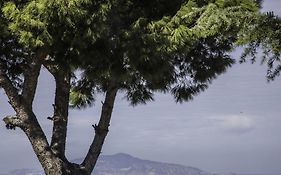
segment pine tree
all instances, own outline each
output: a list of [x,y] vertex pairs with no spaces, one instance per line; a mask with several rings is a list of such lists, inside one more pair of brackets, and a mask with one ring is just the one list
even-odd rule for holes
[[[34,151],[47,175],[66,175],[71,174],[80,175],[89,175],[93,170],[108,132],[116,94],[121,91],[125,93],[127,99],[133,105],[153,100],[154,92],[172,93],[177,103],[190,100],[196,95],[207,88],[210,82],[232,65],[234,61],[229,54],[239,43],[244,44],[251,40],[245,39],[244,32],[253,28],[261,15],[259,11],[261,1],[247,0],[157,0],[153,1],[145,0],[39,0],[5,0],[0,2],[2,12],[0,16],[0,87],[4,89],[16,114],[3,119],[8,129],[19,128],[24,131],[30,141]],[[68,108],[73,107],[81,108],[91,106],[97,93],[105,94],[99,123],[93,125],[96,132],[94,139],[84,160],[81,164],[70,163],[65,155],[68,114]],[[50,144],[32,109],[33,102],[41,67],[45,67],[54,77],[56,86],[53,117],[48,117],[53,123],[53,131]],[[81,74],[77,77],[77,70]]]

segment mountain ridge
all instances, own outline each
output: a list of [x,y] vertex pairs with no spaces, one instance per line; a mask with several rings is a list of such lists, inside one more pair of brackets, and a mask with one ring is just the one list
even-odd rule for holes
[[[167,163],[148,160],[141,159],[124,153],[119,153],[112,155],[102,155],[99,159],[95,168],[92,175],[219,175],[219,174],[207,172],[195,167],[190,166],[186,166],[172,163]],[[14,170],[8,173],[0,173],[0,175],[44,175],[43,171],[34,170],[30,169],[17,169],[19,170]],[[81,163],[83,159],[74,159],[73,162],[77,163]],[[229,173],[223,175],[243,175],[241,174]],[[253,175],[255,174],[250,174]]]

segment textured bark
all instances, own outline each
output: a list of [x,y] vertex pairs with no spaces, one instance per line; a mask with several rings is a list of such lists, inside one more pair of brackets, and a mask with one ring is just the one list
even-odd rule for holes
[[[59,157],[53,152],[41,127],[37,120],[35,115],[32,110],[32,105],[34,98],[36,90],[39,75],[41,67],[41,60],[46,56],[45,52],[38,51],[32,59],[24,71],[24,81],[21,95],[18,91],[14,86],[11,81],[2,67],[1,62],[0,63],[0,87],[3,88],[9,99],[10,104],[14,109],[17,115],[11,116],[6,116],[3,120],[6,125],[7,129],[14,129],[17,127],[21,129],[25,133],[29,140],[36,155],[44,170],[46,175],[59,175],[82,174],[80,173],[75,173],[81,171],[79,165],[69,163],[67,160],[64,160]],[[66,108],[68,108],[68,101],[64,101]]]
[[9,102],[16,112],[20,107],[21,105],[21,100],[16,88],[13,85],[11,81],[8,77],[3,70],[1,62],[0,63],[0,88],[1,86],[4,90],[9,100]]
[[7,124],[19,127],[20,128],[24,131],[28,138],[38,159],[42,166],[46,175],[83,175],[83,174],[79,165],[70,163],[66,160],[61,158],[54,154],[54,153],[48,143],[46,137],[37,120],[35,116],[32,112],[28,114],[24,111],[21,112],[21,113],[16,116],[8,116],[4,118],[4,122]]
[[51,143],[51,148],[54,154],[58,156],[62,159],[65,159],[65,149],[67,132],[68,114],[69,102],[70,80],[70,75],[69,71],[64,71],[66,72],[60,72],[54,73],[56,84],[55,100],[54,109],[54,114],[52,118],[53,122],[53,131]]
[[22,93],[21,95],[24,102],[25,106],[31,108],[30,111],[32,108],[32,104],[34,99],[37,86],[38,82],[38,79],[40,72],[42,64],[42,62],[47,55],[47,50],[43,49],[41,49],[37,51],[34,57],[34,58],[29,61],[28,67],[25,68],[24,73],[24,81]]
[[90,175],[94,168],[96,164],[98,158],[101,152],[103,144],[109,130],[110,122],[114,104],[115,99],[118,89],[114,84],[115,83],[111,83],[108,88],[106,94],[105,100],[102,106],[102,110],[100,118],[98,125],[93,126],[95,130],[95,135],[94,139],[86,156],[82,164],[81,163],[82,167],[87,175]]
[[55,157],[51,150],[46,137],[37,120],[34,114],[30,113],[29,115],[24,112],[23,112],[20,117],[22,118],[26,118],[26,120],[22,122],[25,124],[20,128],[24,131],[28,138],[32,146],[34,151],[44,170],[46,175],[57,174],[61,174],[62,161]]
[[50,175],[59,174],[62,169],[62,161],[55,157],[51,150],[46,137],[32,110],[32,105],[34,98],[36,90],[39,75],[41,67],[41,60],[46,55],[38,52],[24,71],[24,81],[23,85],[22,94],[19,94],[17,90],[13,85],[11,81],[3,70],[0,63],[0,86],[3,88],[9,99],[10,103],[16,112],[16,116],[8,116],[3,119],[8,129],[14,129],[17,127],[23,130],[30,142],[36,155],[42,166],[46,174]]
[[10,103],[16,112],[16,115],[6,116],[3,120],[9,130],[10,129],[20,128],[27,136],[37,157],[43,168],[46,175],[90,175],[96,163],[101,151],[105,139],[107,135],[115,99],[118,89],[114,82],[109,83],[104,102],[99,123],[93,126],[96,133],[87,155],[81,165],[70,163],[65,156],[65,151],[67,128],[69,102],[70,80],[70,70],[66,70],[53,65],[43,65],[51,72],[55,79],[56,83],[56,88],[54,108],[54,116],[49,118],[53,121],[53,131],[51,144],[48,143],[46,136],[41,127],[34,113],[32,108],[41,67],[42,63],[42,58],[47,55],[44,53],[37,53],[37,57],[27,66],[29,66],[24,72],[24,82],[22,91],[18,91],[13,85],[12,82],[3,70],[0,62],[0,87],[4,89],[9,99]]

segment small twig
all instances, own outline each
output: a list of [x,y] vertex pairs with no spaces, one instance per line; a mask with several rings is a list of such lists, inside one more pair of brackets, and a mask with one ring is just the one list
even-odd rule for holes
[[92,125],[92,126],[95,130],[95,132],[99,134],[104,132],[108,132],[109,130],[108,129],[104,129],[100,127],[96,124]]
[[47,117],[47,119],[53,121],[53,117]]
[[97,130],[98,126],[99,125],[95,124],[91,126],[96,130]]

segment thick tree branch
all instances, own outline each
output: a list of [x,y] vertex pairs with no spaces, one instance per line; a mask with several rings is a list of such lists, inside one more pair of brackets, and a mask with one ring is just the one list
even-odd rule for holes
[[3,67],[1,61],[0,64],[0,88],[2,87],[4,90],[6,94],[9,99],[9,102],[17,113],[21,105],[21,98],[17,91],[17,90],[13,85],[11,81],[6,74],[5,69]]
[[53,117],[49,117],[47,118],[53,121],[53,130],[51,142],[51,148],[54,154],[64,160],[66,160],[65,155],[65,149],[67,132],[68,114],[69,103],[70,81],[71,76],[70,69],[68,68],[60,65],[52,60],[52,58],[48,56],[44,59],[43,64],[46,69],[52,74],[55,80],[56,84],[55,101],[53,105],[54,109]]
[[62,169],[61,168],[63,164],[65,164],[62,160],[55,156],[51,150],[45,134],[44,133],[36,117],[33,112],[28,113],[24,112],[20,113],[20,118],[26,119],[28,120],[23,120],[23,124],[21,128],[24,131],[28,138],[30,142],[37,157],[44,169],[46,174],[48,175],[61,174]]
[[60,71],[55,73],[51,73],[54,75],[56,84],[55,100],[54,107],[54,113],[52,118],[53,120],[53,130],[51,144],[51,148],[54,154],[58,156],[63,159],[65,159],[65,153],[66,137],[67,133],[68,113],[69,103],[70,81],[70,73],[69,69],[64,71]]
[[40,70],[41,66],[41,59],[47,55],[46,52],[39,51],[35,57],[31,59],[31,62],[27,69],[24,70],[24,81],[23,85],[22,94],[19,93],[15,86],[13,86],[12,82],[9,78],[5,70],[2,62],[0,62],[0,88],[3,88],[9,99],[9,102],[12,106],[16,112],[16,116],[6,116],[3,120],[6,125],[7,129],[14,129],[18,127],[22,129],[28,138],[38,159],[42,165],[47,175],[62,174],[67,174],[63,172],[61,173],[63,166],[67,166],[68,163],[66,163],[54,155],[47,140],[46,136],[41,127],[35,115],[32,110],[32,102],[33,102]]
[[51,175],[55,174],[60,171],[61,171],[61,167],[64,162],[56,157],[54,155],[51,150],[46,137],[44,133],[33,112],[26,112],[24,108],[22,108],[18,110],[22,112],[16,114],[16,116],[7,116],[2,120],[5,122],[7,129],[14,129],[17,127],[21,128],[24,132],[28,138],[38,159],[42,165],[45,170],[51,170],[49,171],[45,171],[46,175]]
[[39,49],[36,53],[35,55],[30,62],[27,69],[24,70],[24,81],[23,86],[22,97],[26,106],[32,108],[32,103],[34,99],[35,94],[38,81],[38,79],[40,72],[43,59],[47,57],[48,53],[47,50],[43,49]]
[[109,130],[110,122],[114,104],[118,89],[118,87],[113,83],[111,83],[108,87],[106,94],[105,100],[102,106],[102,110],[100,119],[98,125],[94,125],[94,128],[96,133],[94,139],[86,156],[82,164],[81,165],[86,173],[87,174],[91,174],[92,171],[94,167],[101,152],[102,147],[106,137]]

